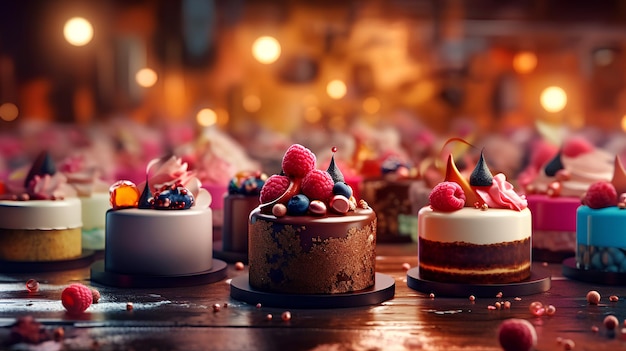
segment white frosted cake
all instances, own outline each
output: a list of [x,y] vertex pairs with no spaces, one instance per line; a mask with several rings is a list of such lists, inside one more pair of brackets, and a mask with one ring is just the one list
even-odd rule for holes
[[153,276],[173,276],[194,274],[209,271],[212,267],[212,232],[212,212],[209,206],[211,201],[210,196],[191,172],[187,171],[187,164],[174,157],[168,159],[150,162],[149,170],[154,163],[156,169],[145,184],[136,185],[129,181],[119,181],[111,187],[112,209],[106,212],[106,220],[105,271],[122,274]]
[[82,244],[85,249],[102,250],[105,248],[105,223],[106,213],[111,207],[108,193],[95,193],[90,196],[80,197],[83,224],[82,233]]

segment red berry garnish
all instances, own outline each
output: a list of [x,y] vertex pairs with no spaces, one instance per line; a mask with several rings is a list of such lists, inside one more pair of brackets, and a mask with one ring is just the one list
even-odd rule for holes
[[289,187],[290,181],[288,177],[280,175],[271,175],[266,181],[260,192],[260,202],[263,204],[270,202],[280,197],[287,189]]
[[617,206],[617,192],[615,188],[612,183],[605,181],[599,181],[590,185],[582,200],[583,204],[591,208],[598,209],[608,207]]
[[333,192],[334,182],[331,176],[327,171],[319,170],[312,170],[305,175],[302,181],[301,188],[302,193],[307,196],[311,200],[320,200],[326,202],[333,196]]
[[594,147],[590,142],[585,139],[581,137],[575,137],[568,140],[563,146],[562,150],[562,154],[568,157],[575,157],[581,154],[587,153],[593,151]]
[[62,293],[61,298],[62,305],[64,306],[68,313],[73,314],[79,314],[85,311],[92,303],[93,299],[93,295],[92,290],[88,287],[82,284],[74,283],[65,288]]
[[460,185],[454,182],[448,182],[444,181],[436,185],[431,192],[429,196],[430,205],[435,210],[449,212],[458,210],[464,207],[466,197]]
[[293,144],[288,149],[283,157],[282,164],[282,169],[285,175],[289,177],[301,178],[314,169],[316,164],[316,155],[307,148],[299,144]]
[[528,321],[524,319],[511,318],[504,321],[500,324],[498,331],[498,336],[500,344],[505,351],[528,351],[533,350],[537,342],[537,335],[534,326]]

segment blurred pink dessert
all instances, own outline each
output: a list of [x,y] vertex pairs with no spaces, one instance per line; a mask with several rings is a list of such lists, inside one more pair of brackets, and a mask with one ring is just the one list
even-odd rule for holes
[[530,166],[520,174],[518,181],[526,194],[528,205],[533,215],[533,248],[535,252],[535,258],[550,261],[559,261],[569,256],[573,256],[576,248],[576,211],[580,204],[580,199],[592,183],[603,180],[610,181],[614,171],[614,156],[603,150],[596,148],[585,139],[578,137],[572,137],[565,142],[560,150],[554,151],[552,147],[541,143],[533,152]]

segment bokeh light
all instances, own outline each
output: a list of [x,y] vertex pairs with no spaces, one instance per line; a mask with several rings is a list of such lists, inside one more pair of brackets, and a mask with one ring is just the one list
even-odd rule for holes
[[281,51],[281,47],[279,43],[275,38],[268,36],[263,36],[256,39],[252,47],[252,52],[255,59],[260,62],[265,64],[269,64],[275,62],[280,57]]
[[526,74],[532,72],[536,67],[537,63],[537,59],[536,55],[532,52],[527,51],[523,51],[516,54],[513,59],[513,67],[515,71],[521,74]]
[[215,111],[209,108],[205,108],[200,110],[197,114],[196,119],[198,125],[205,127],[209,127],[217,123],[217,115]]
[[90,22],[83,18],[79,17],[75,17],[70,19],[65,23],[63,31],[65,39],[72,45],[77,46],[83,46],[87,44],[92,40],[94,32],[93,28]]
[[343,81],[339,80],[331,80],[333,81],[329,82],[326,88],[326,91],[329,96],[334,99],[339,99],[343,98],[346,94],[347,93],[347,89],[346,85]]
[[261,100],[259,96],[253,95],[248,95],[244,97],[243,102],[243,106],[246,111],[252,113],[257,112],[260,110],[261,106]]
[[135,76],[136,82],[141,86],[145,88],[147,88],[151,87],[155,85],[158,79],[157,73],[153,70],[149,68],[143,68],[138,71]]
[[624,115],[623,117],[622,115],[621,124],[621,128],[625,133],[626,131],[626,115]]
[[19,114],[19,110],[17,106],[15,104],[11,103],[5,103],[1,105],[0,106],[0,119],[1,119],[8,122],[13,121],[17,118]]
[[548,112],[554,113],[559,112],[564,109],[567,103],[567,95],[563,89],[557,86],[551,86],[543,90],[540,97],[540,102],[542,107]]

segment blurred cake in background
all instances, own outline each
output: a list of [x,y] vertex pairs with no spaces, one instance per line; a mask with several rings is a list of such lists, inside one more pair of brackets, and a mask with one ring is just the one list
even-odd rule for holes
[[47,152],[42,152],[35,160],[29,170],[19,169],[12,173],[1,188],[0,217],[0,260],[27,262],[43,262],[67,260],[80,257],[82,252],[81,237],[81,204],[74,191],[67,183],[67,179],[62,173],[57,171],[55,163]]
[[222,231],[222,250],[225,252],[233,252],[238,253],[247,260],[248,250],[248,224],[250,213],[260,205],[259,194],[268,176],[258,171],[256,172],[239,172],[230,182],[228,188],[228,194],[224,199],[224,221]]
[[563,143],[561,148],[557,150],[551,145],[540,143],[536,145],[532,155],[530,165],[520,174],[518,181],[524,192],[528,201],[528,205],[533,215],[533,241],[534,259],[538,260],[559,262],[570,256],[574,256],[576,249],[576,211],[580,204],[580,200],[591,184],[601,180],[609,181],[613,175],[614,165],[614,156],[603,150],[595,147],[582,137],[571,137]]

